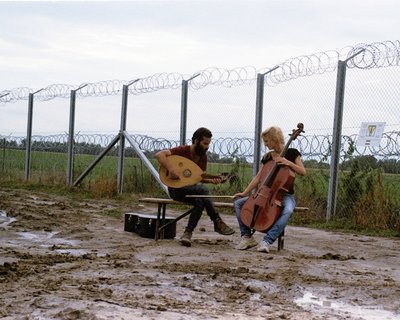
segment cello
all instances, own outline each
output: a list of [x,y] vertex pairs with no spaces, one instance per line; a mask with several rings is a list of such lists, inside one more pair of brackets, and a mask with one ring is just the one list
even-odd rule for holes
[[[246,201],[243,206],[240,213],[240,218],[244,224],[255,231],[266,232],[279,217],[282,209],[282,203],[283,195],[288,192],[293,185],[295,178],[295,172],[287,166],[280,166],[274,161],[269,161],[263,166],[260,177],[260,183],[257,191],[252,194]],[[297,126],[297,130],[294,128],[287,143],[279,156],[284,157],[292,141],[296,139],[303,132],[304,126],[301,122]]]

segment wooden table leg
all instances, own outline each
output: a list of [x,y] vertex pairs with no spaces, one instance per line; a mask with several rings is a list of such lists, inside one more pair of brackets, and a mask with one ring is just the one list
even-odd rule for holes
[[284,229],[280,235],[279,234],[278,241],[278,251],[282,250],[284,247],[284,234],[285,230]]

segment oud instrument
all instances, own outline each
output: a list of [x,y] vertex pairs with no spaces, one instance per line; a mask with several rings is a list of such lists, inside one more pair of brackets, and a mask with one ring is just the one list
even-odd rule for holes
[[181,188],[187,186],[196,184],[202,181],[205,175],[208,178],[217,178],[221,179],[221,183],[225,182],[230,178],[229,174],[216,175],[212,175],[204,173],[202,169],[194,162],[186,157],[175,155],[168,156],[168,160],[178,175],[178,179],[172,179],[169,174],[169,171],[165,167],[161,166],[159,173],[160,179],[163,183],[169,187],[174,188]]

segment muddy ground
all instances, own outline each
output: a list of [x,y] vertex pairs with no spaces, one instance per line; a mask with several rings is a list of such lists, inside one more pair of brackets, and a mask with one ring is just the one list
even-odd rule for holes
[[[156,211],[155,207],[139,205],[133,198],[131,202],[106,199],[96,200],[77,200],[69,196],[57,196],[45,193],[3,188],[0,192],[0,319],[260,319],[400,319],[400,272],[399,239],[378,238],[289,226],[286,231],[285,250],[278,252],[275,244],[270,254],[260,253],[253,249],[244,252],[233,249],[239,237],[234,215],[224,214],[224,220],[237,230],[233,236],[223,236],[215,233],[206,215],[202,219],[195,233],[193,247],[182,247],[176,239],[155,241],[124,230],[124,215],[128,212],[152,213]],[[182,233],[186,219],[177,222],[177,238]],[[179,215],[179,211],[168,211],[169,216]],[[262,234],[256,233],[257,240],[262,239]]]

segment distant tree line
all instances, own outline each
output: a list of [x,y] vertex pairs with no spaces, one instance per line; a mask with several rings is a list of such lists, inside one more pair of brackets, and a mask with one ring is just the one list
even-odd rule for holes
[[[381,168],[386,173],[400,174],[400,160],[392,159],[387,159],[379,160],[371,155],[362,155],[360,156],[348,156],[340,165],[340,169],[345,170],[350,170],[356,162],[360,168]],[[66,142],[40,141],[32,141],[32,151],[38,151],[67,153],[68,145]],[[209,162],[214,163],[239,164],[243,165],[249,163],[246,158],[236,154],[234,154],[229,157],[220,157],[218,153],[209,152]],[[81,154],[98,155],[105,147],[98,144],[83,142],[74,143],[74,154]],[[1,139],[0,142],[0,147],[4,149],[26,149],[26,139],[19,140],[21,141]],[[309,168],[329,169],[330,165],[326,162],[312,159],[304,161],[305,166]],[[131,147],[125,147],[125,156],[130,157],[137,157],[135,150]],[[160,150],[147,150],[143,153],[149,158],[154,158],[155,153]],[[113,146],[107,155],[114,156],[118,156],[118,146]]]
[[[374,156],[370,155],[363,155],[359,156],[355,156],[342,162],[339,166],[341,170],[351,170],[357,162],[357,164],[360,169],[364,169],[371,168],[373,169],[380,168],[386,173],[390,173],[399,174],[400,172],[400,161],[395,159],[391,159],[377,160]],[[309,168],[325,169],[329,169],[330,165],[328,163],[315,160],[305,160],[304,165]]]

